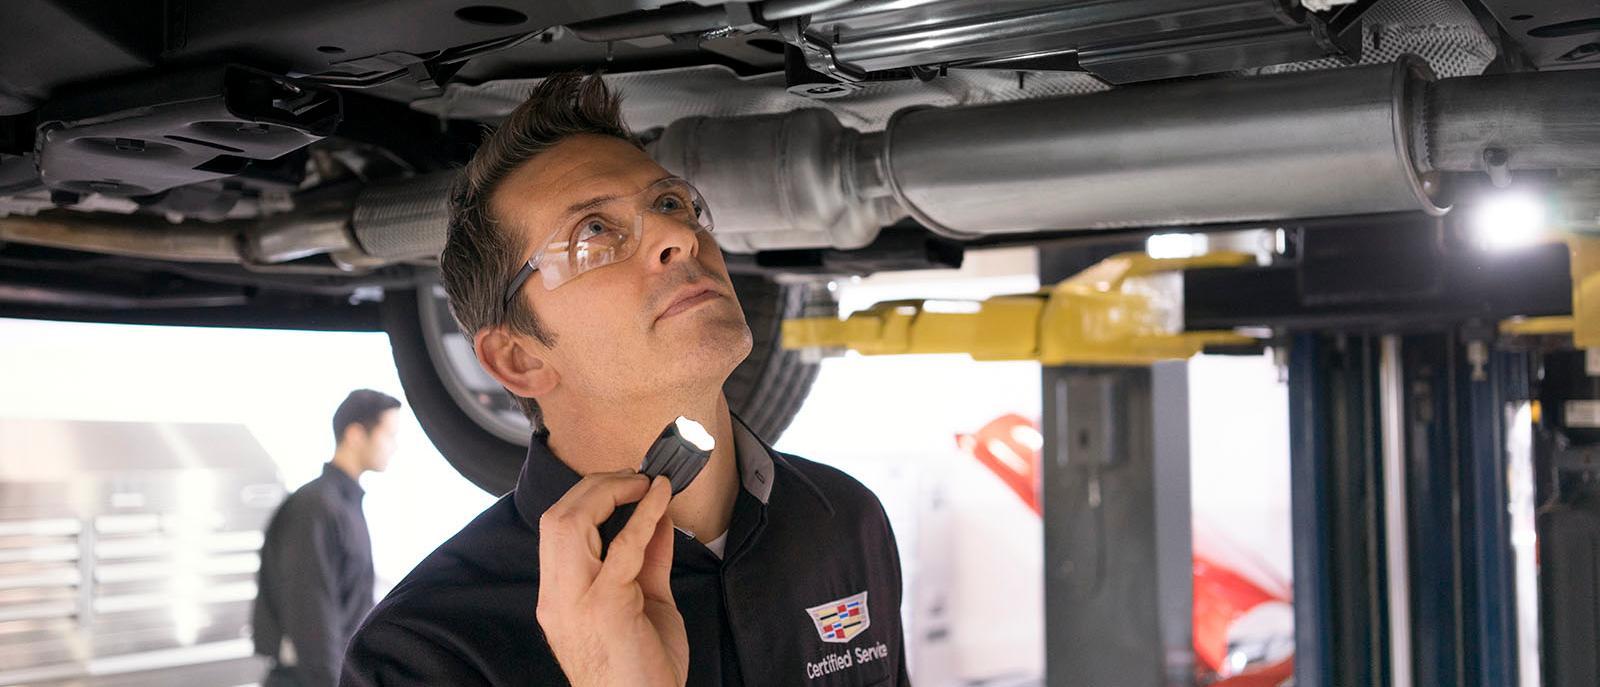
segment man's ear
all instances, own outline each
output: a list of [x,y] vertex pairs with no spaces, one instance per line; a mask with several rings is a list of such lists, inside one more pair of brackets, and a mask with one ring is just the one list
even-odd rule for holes
[[359,422],[351,422],[346,426],[338,443],[341,446],[354,446],[366,439],[365,432],[365,427]]
[[474,352],[483,369],[514,394],[527,398],[537,398],[548,393],[555,388],[559,380],[559,375],[540,350],[528,342],[528,338],[510,335],[504,326],[497,326],[478,331],[474,341]]

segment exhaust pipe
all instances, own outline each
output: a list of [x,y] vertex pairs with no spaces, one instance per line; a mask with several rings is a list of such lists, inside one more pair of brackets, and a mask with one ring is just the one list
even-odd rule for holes
[[[1487,173],[1503,182],[1512,171],[1600,170],[1600,70],[1465,77],[1435,82],[1417,59],[1390,65],[1130,87],[1097,94],[969,107],[902,109],[882,132],[855,132],[821,108],[745,118],[691,118],[672,123],[650,149],[657,161],[702,189],[718,218],[717,240],[734,253],[811,248],[861,248],[873,242],[881,228],[911,217],[934,232],[960,239],[1019,233],[1212,224],[1398,211],[1445,212],[1444,189],[1450,176]],[[327,199],[253,224],[185,225],[64,213],[0,219],[0,240],[178,261],[231,262],[264,269],[303,269],[285,262],[326,253],[344,270],[436,258],[446,240],[448,190],[454,171],[369,186],[355,197]]]
[[[442,249],[446,234],[448,188],[456,173],[444,172],[366,186],[357,196],[328,191],[298,201],[296,212],[269,216],[259,220],[172,224],[151,216],[135,215],[120,217],[61,211],[37,215],[0,217],[0,242],[11,242],[112,255],[179,262],[237,264],[263,271],[305,271],[357,272],[392,263],[434,259]],[[284,264],[314,255],[328,255],[334,265],[326,268]]]
[[1518,169],[1580,169],[1600,167],[1600,72],[1581,71],[1460,78],[1434,82],[1419,60],[1405,59],[1391,65],[1131,87],[1090,95],[949,109],[913,109],[900,112],[882,132],[853,132],[819,109],[738,119],[693,118],[669,125],[653,150],[664,167],[695,182],[719,214],[719,242],[733,252],[868,244],[882,226],[910,217],[939,234],[961,239],[1012,233],[1210,224],[1398,211],[1445,212],[1443,176],[1484,170],[1484,150],[1494,147]]
[[1424,131],[1417,160],[1424,171],[1493,173],[1492,165],[1509,171],[1600,170],[1600,71],[1581,70],[1497,75],[1443,80],[1431,85],[1417,127]]
[[222,225],[193,226],[171,224],[153,217],[132,216],[116,218],[106,218],[88,214],[54,212],[32,217],[24,216],[0,217],[0,241],[131,257],[205,263],[237,263],[242,260],[238,236]]

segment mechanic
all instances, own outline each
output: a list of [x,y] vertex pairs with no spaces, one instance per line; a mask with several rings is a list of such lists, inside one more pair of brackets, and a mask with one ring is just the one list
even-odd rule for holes
[[252,623],[255,652],[273,660],[263,687],[330,687],[337,684],[345,646],[373,604],[374,575],[369,534],[362,508],[364,492],[357,480],[364,472],[385,470],[395,449],[399,400],[368,388],[351,392],[334,413],[335,452],[318,477],[295,491],[281,504],[266,529],[258,575],[258,596],[254,604]]
[[[372,613],[349,646],[343,685],[878,685],[907,683],[900,617],[901,577],[896,545],[884,510],[871,492],[838,470],[774,451],[731,414],[722,385],[751,349],[752,338],[715,239],[711,212],[697,191],[653,162],[621,120],[619,100],[598,77],[567,74],[546,78],[477,151],[453,193],[449,237],[439,263],[451,305],[483,368],[515,396],[536,429],[516,487],[428,557]],[[701,422],[716,440],[710,461],[688,488],[674,497],[664,476],[652,481],[634,472],[660,432],[679,415]]]

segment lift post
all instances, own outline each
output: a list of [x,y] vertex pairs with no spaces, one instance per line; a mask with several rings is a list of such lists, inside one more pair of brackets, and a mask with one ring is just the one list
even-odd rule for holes
[[[1192,572],[1187,365],[1179,360],[1139,366],[1047,366],[1042,370],[1044,443],[1042,493],[1045,567],[1047,685],[1098,687],[1126,685],[1190,685],[1193,679],[1192,620]],[[1111,249],[1042,249],[1041,280],[1063,279],[1095,264]]]
[[1511,539],[1508,430],[1517,404],[1529,401],[1533,360],[1526,348],[1502,336],[1502,320],[1532,316],[1523,333],[1572,332],[1575,318],[1549,319],[1572,312],[1572,274],[1583,275],[1582,251],[1557,244],[1492,255],[1462,241],[1459,233],[1436,219],[1382,215],[1289,227],[1291,251],[1269,268],[1187,273],[1186,314],[1192,327],[1254,326],[1281,332],[1278,344],[1288,348],[1296,618],[1296,685],[1319,687],[1351,684],[1513,686],[1519,678],[1514,554]]
[[1349,684],[1389,684],[1382,658],[1389,622],[1381,606],[1386,594],[1381,570],[1382,498],[1378,478],[1381,448],[1376,440],[1379,419],[1373,409],[1378,392],[1378,342],[1369,337],[1339,338],[1307,334],[1294,337],[1290,345],[1291,499],[1296,641],[1296,684],[1321,687]]
[[1349,684],[1490,686],[1516,684],[1516,626],[1505,432],[1511,401],[1527,399],[1525,354],[1487,352],[1487,342],[1467,328],[1399,335],[1301,333],[1291,340],[1290,400],[1296,616],[1296,684],[1332,687]]

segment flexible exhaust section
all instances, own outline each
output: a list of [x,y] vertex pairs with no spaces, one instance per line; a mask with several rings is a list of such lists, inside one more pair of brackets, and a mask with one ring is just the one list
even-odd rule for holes
[[357,200],[350,228],[362,252],[371,257],[392,261],[398,261],[436,258],[443,249],[447,232],[449,191],[458,174],[453,171],[428,174],[394,182],[374,184],[363,191]]

